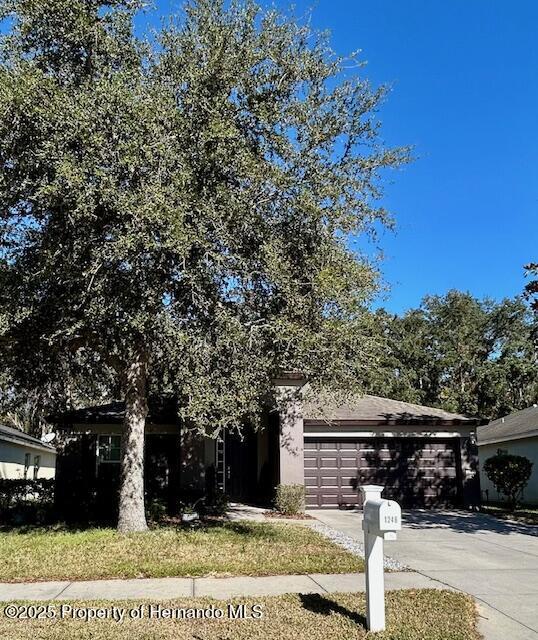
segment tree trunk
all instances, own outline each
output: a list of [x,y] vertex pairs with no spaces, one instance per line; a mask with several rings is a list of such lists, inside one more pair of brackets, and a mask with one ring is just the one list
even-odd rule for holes
[[121,475],[119,501],[118,531],[123,533],[147,530],[144,495],[144,444],[145,422],[148,411],[147,398],[147,357],[142,349],[138,349],[125,369],[125,411],[124,426],[121,441]]

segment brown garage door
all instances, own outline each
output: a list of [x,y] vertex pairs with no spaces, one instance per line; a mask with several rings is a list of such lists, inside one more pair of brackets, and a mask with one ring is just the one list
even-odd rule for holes
[[306,436],[304,453],[306,504],[311,507],[342,507],[361,506],[358,488],[361,484],[377,484],[385,486],[383,497],[395,499],[407,508],[449,506],[458,506],[461,501],[461,490],[459,440],[455,439],[437,439],[391,438],[385,439],[365,438],[358,440],[346,438],[337,439]]

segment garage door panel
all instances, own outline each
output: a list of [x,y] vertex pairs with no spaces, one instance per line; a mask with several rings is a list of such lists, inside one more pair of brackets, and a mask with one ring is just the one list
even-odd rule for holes
[[337,439],[317,438],[308,435],[305,441],[305,481],[307,506],[350,506],[360,504],[360,498],[357,487],[362,484],[372,483],[385,486],[384,496],[398,500],[405,507],[431,507],[457,504],[459,496],[457,461],[459,456],[456,440],[431,442],[413,438]]
[[321,442],[320,450],[324,451],[328,450],[332,450],[334,451],[338,450],[338,446],[337,443],[329,442]]
[[336,456],[335,458],[322,457],[320,460],[320,467],[323,468],[328,468],[332,467],[337,468],[338,466],[337,460]]

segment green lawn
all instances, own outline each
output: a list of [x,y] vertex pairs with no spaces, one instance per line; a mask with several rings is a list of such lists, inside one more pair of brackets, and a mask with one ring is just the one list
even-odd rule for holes
[[0,581],[86,580],[90,579],[183,576],[223,576],[246,575],[257,576],[283,574],[329,573],[363,571],[363,562],[310,529],[299,525],[246,522],[218,523],[195,529],[164,527],[137,534],[121,535],[112,529],[93,529],[74,531],[42,528],[29,531],[0,532]]
[[[55,613],[55,620],[10,620],[5,617],[4,606],[0,607],[0,637],[12,640],[65,640],[72,638],[80,640],[127,640],[134,638],[141,640],[258,640],[360,640],[374,637],[378,640],[479,640],[480,636],[476,629],[477,615],[474,603],[470,597],[457,592],[433,590],[410,590],[387,592],[387,631],[377,634],[367,633],[365,629],[365,594],[295,595],[234,599],[232,604],[259,605],[264,616],[260,619],[231,620],[228,613],[228,602],[199,598],[160,602],[160,607],[174,609],[187,608],[204,609],[211,605],[224,611],[224,617],[218,620],[186,619],[149,619],[149,602],[143,603],[143,618],[138,620],[129,619],[128,609],[140,607],[139,602],[68,602],[35,603],[43,606],[50,605],[49,613]],[[125,610],[125,618],[122,623],[106,620],[82,621],[66,617],[58,619],[62,603],[74,607],[120,607]]]

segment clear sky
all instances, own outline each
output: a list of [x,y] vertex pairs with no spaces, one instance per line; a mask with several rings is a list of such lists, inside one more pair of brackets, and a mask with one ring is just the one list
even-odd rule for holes
[[[531,0],[318,0],[296,0],[295,5],[298,16],[312,6],[314,27],[331,29],[333,47],[341,54],[360,48],[368,64],[364,73],[375,83],[389,82],[394,88],[381,112],[384,139],[390,144],[413,144],[417,161],[392,175],[385,202],[396,216],[397,232],[383,234],[379,243],[385,254],[382,270],[391,290],[382,304],[396,313],[417,305],[425,294],[442,294],[451,288],[467,290],[478,296],[504,297],[519,294],[524,286],[523,264],[538,258],[538,2]],[[158,0],[157,11],[165,14],[176,4],[167,0]],[[276,7],[288,8],[286,1],[274,0]]]

